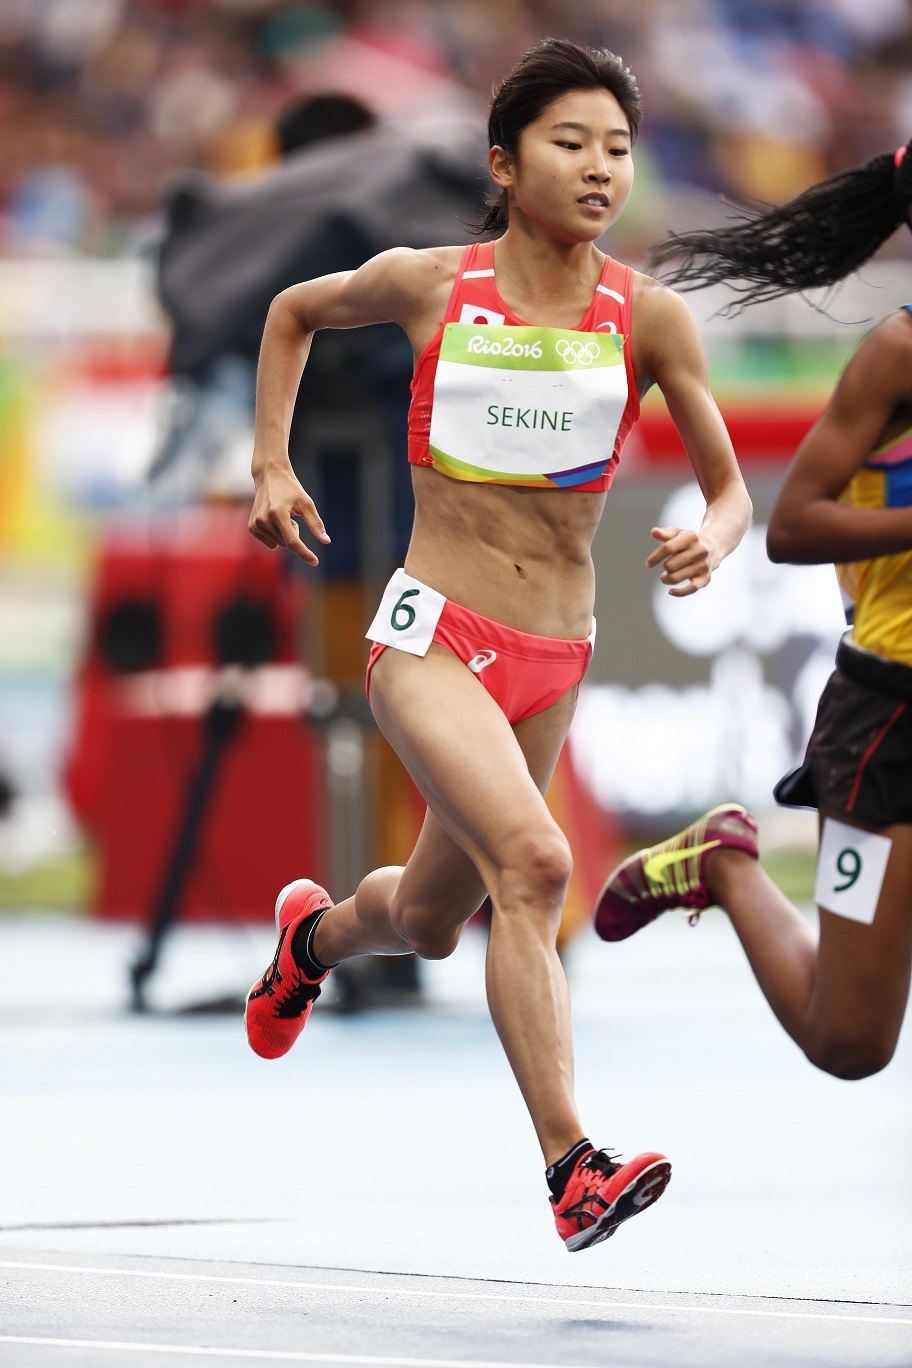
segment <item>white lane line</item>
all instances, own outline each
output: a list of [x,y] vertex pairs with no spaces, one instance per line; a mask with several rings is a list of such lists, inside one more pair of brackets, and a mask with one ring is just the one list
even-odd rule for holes
[[0,1268],[4,1268],[193,1282],[234,1286],[270,1287],[326,1293],[356,1293],[388,1298],[392,1296],[506,1303],[512,1305],[597,1307],[606,1312],[620,1309],[666,1313],[691,1312],[708,1315],[724,1315],[871,1324],[912,1325],[912,1316],[901,1317],[813,1312],[783,1311],[760,1308],[725,1307],[621,1301],[604,1299],[556,1297],[527,1297],[493,1293],[371,1286],[161,1271],[0,1260]]
[[0,1335],[0,1343],[19,1344],[49,1347],[97,1349],[165,1354],[177,1354],[292,1362],[363,1365],[373,1368],[571,1368],[570,1365],[530,1364],[513,1361],[505,1362],[402,1357],[398,1356],[369,1356],[311,1352],[213,1347],[40,1337]]

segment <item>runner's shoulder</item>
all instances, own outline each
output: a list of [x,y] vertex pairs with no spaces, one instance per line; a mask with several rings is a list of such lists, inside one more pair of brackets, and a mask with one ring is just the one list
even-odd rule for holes
[[631,315],[631,331],[646,371],[653,373],[653,363],[661,357],[694,355],[702,350],[699,331],[691,309],[681,295],[652,276],[634,270],[634,280]]
[[905,310],[895,310],[881,319],[865,337],[847,363],[839,379],[831,404],[855,406],[862,411],[872,404],[910,403],[912,398],[912,317]]
[[633,270],[633,295],[632,304],[639,321],[666,323],[692,317],[691,311],[681,295],[654,277],[639,271]]
[[438,289],[451,286],[456,277],[464,248],[456,246],[425,248],[396,247],[381,253],[367,261],[355,274],[358,289],[370,292],[372,296],[384,300],[391,318],[398,318],[416,303],[427,300]]
[[870,344],[870,348],[891,354],[900,364],[908,364],[912,359],[912,314],[905,307],[886,314],[865,338],[865,344]]
[[423,294],[444,282],[454,283],[464,248],[391,248],[386,252],[381,252],[364,264],[358,274],[386,279],[392,289],[404,290],[414,294]]

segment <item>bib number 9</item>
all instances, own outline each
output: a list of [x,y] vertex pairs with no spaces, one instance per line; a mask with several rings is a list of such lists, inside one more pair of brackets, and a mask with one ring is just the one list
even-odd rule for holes
[[390,617],[391,625],[395,631],[406,631],[413,625],[416,619],[416,611],[406,600],[413,597],[417,597],[420,591],[416,589],[409,589],[404,591],[394,606]]
[[814,901],[826,912],[868,925],[874,922],[891,848],[890,839],[876,832],[868,832],[827,816],[822,827]]
[[847,847],[840,851],[836,859],[836,869],[839,875],[843,876],[845,882],[834,884],[833,891],[837,893],[844,892],[852,887],[857,881],[862,871],[862,860],[858,851],[851,847]]

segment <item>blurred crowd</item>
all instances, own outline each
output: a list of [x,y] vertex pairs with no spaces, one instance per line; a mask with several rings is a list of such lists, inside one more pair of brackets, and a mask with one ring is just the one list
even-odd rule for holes
[[83,253],[115,257],[135,252],[159,206],[170,174],[191,165],[228,177],[265,167],[279,155],[274,126],[279,112],[302,95],[334,90],[357,95],[393,125],[424,119],[477,119],[493,86],[526,48],[550,32],[615,49],[637,72],[646,106],[638,166],[648,184],[765,201],[786,199],[814,180],[907,140],[912,132],[912,2],[906,0],[497,0],[188,0],[4,0],[0,7],[0,255]]

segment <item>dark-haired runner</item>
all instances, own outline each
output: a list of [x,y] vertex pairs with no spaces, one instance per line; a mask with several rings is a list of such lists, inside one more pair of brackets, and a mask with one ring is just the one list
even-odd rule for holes
[[[675,837],[629,858],[609,878],[596,906],[596,927],[605,940],[623,939],[670,907],[699,910],[717,902],[728,912],[764,994],[784,1027],[815,1065],[841,1078],[860,1079],[886,1066],[895,1049],[908,998],[912,952],[912,306],[906,305],[874,327],[845,367],[829,405],[793,459],[768,525],[770,559],[795,563],[836,562],[842,585],[854,601],[853,629],[840,644],[834,673],[825,688],[803,766],[778,784],[775,795],[781,803],[819,808],[821,832],[815,898],[819,907],[819,938],[756,863],[755,824],[746,810],[732,806],[709,814]],[[654,254],[658,262],[680,257],[671,280],[688,287],[730,281],[744,292],[744,304],[818,286],[832,286],[864,261],[908,218],[912,192],[912,157],[904,147],[819,184],[772,212],[725,231],[673,237]]]
[[592,650],[594,585],[590,547],[624,441],[638,414],[640,397],[654,382],[662,388],[707,500],[701,530],[652,528],[657,545],[648,560],[677,597],[702,588],[745,531],[751,509],[723,423],[708,392],[702,344],[686,305],[669,290],[604,256],[594,245],[622,210],[633,181],[631,150],[640,116],[636,80],[617,56],[552,39],[528,53],[499,88],[490,116],[490,170],[500,193],[484,227],[500,237],[469,248],[387,251],[356,271],[302,284],[276,297],[264,335],[259,373],[252,532],[269,547],[285,546],[315,564],[292,519],[299,516],[319,541],[328,541],[319,513],[290,471],[285,444],[295,395],[314,329],[397,321],[413,343],[416,358],[409,436],[417,514],[405,567],[393,576],[370,628],[369,698],[375,717],[427,800],[428,814],[408,865],[374,871],[339,905],[307,879],[288,886],[276,902],[279,943],[273,963],[249,995],[246,1019],[250,1046],[269,1059],[287,1052],[303,1027],[330,965],[363,952],[447,957],[487,893],[493,905],[486,978],[491,1013],[540,1140],[559,1234],[571,1251],[597,1243],[661,1195],[671,1170],[663,1154],[647,1153],[625,1163],[590,1144],[575,1109],[568,990],[554,942],[571,867],[570,849],[542,799],[567,733]]

